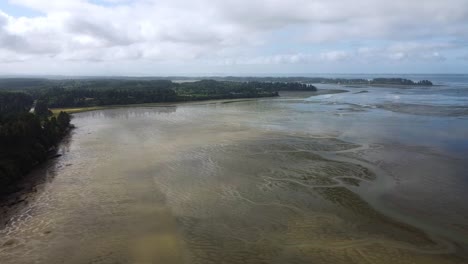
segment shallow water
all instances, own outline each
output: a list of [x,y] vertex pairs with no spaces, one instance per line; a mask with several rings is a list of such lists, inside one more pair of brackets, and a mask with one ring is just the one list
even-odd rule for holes
[[[285,93],[282,97],[231,102],[184,104],[170,107],[126,108],[76,114],[73,122],[77,127],[59,149],[63,155],[34,172],[32,176],[38,180],[32,191],[25,191],[19,199],[23,201],[9,209],[11,217],[0,232],[0,263],[467,263],[468,256],[468,180],[467,175],[468,117],[464,115],[438,114],[453,106],[466,107],[465,88],[443,86],[440,90],[360,87],[346,93],[312,96],[306,93]],[[437,108],[427,112],[394,106],[401,104],[423,105]],[[451,96],[451,89],[461,89],[463,96]],[[323,84],[320,88],[344,88]]]

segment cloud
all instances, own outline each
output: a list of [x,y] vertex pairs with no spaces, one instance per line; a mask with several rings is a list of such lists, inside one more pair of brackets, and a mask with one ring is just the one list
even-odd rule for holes
[[377,48],[373,47],[361,47],[356,49],[340,50],[330,50],[317,53],[299,53],[279,54],[267,56],[257,56],[234,59],[228,59],[224,60],[224,64],[232,65],[253,64],[263,65],[270,64],[306,64],[329,63],[339,63],[348,61],[363,62],[368,62],[389,63],[387,62],[420,61],[429,62],[433,61],[437,62],[446,60],[446,57],[441,52],[457,48],[461,48],[456,45],[448,43],[435,43],[431,44],[408,42],[399,42],[391,45]]
[[320,59],[324,61],[330,61],[334,62],[337,61],[341,61],[349,59],[352,55],[348,52],[344,51],[329,51],[320,54]]
[[434,61],[443,61],[447,59],[443,54],[445,52],[463,48],[456,44],[448,42],[436,43],[406,42],[396,42],[388,46],[380,47],[360,47],[353,53],[353,57],[362,61],[391,61],[395,62],[400,61],[423,61],[427,62]]
[[59,47],[56,46],[54,42],[46,39],[35,39],[34,36],[28,36],[21,34],[15,34],[15,32],[11,32],[8,28],[12,20],[14,19],[5,14],[0,11],[0,49],[9,51],[20,55],[31,54],[46,54],[55,53],[59,52]]
[[98,40],[113,46],[130,45],[133,41],[129,37],[121,32],[117,29],[107,23],[98,23],[79,18],[73,18],[66,21],[67,25],[68,32],[76,36],[80,36],[87,37],[90,39]]
[[[158,62],[214,61],[229,64],[304,64],[323,61],[337,63],[353,60],[373,60],[404,61],[408,60],[439,61],[447,59],[443,52],[450,50],[464,49],[450,43],[468,41],[468,2],[464,0],[392,0],[357,0],[352,2],[343,0],[226,0],[222,1],[208,0],[65,0],[58,1],[44,0],[10,0],[9,3],[39,11],[41,15],[33,17],[16,17],[0,12],[0,62],[47,59],[62,61],[88,61],[92,62],[134,60],[148,60]],[[273,37],[281,31],[290,32],[287,38]],[[338,42],[348,47],[333,48]],[[386,43],[372,45],[377,42]]]
[[257,56],[247,57],[235,59],[226,59],[223,64],[232,65],[254,65],[277,64],[275,65],[284,64],[306,64],[315,61],[315,56],[309,54],[296,53],[292,54],[279,54],[267,56]]

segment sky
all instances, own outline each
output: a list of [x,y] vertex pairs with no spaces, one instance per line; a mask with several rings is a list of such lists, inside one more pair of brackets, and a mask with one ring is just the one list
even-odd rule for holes
[[468,0],[250,0],[0,0],[0,75],[86,75],[165,76],[184,75],[188,76],[217,75],[303,75],[333,73],[468,73]]

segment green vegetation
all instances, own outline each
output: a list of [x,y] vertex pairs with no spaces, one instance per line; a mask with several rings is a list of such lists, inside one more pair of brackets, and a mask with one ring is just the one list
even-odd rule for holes
[[42,112],[42,102],[47,103],[50,108],[78,108],[115,105],[142,104],[164,102],[193,101],[198,100],[221,99],[252,98],[278,96],[278,92],[283,90],[306,91],[316,91],[315,86],[296,82],[240,82],[205,80],[193,82],[176,83],[168,80],[140,80],[118,79],[93,79],[71,80],[49,80],[37,79],[39,83],[35,86],[26,78],[23,89],[19,84],[21,79],[11,79],[12,88],[8,88],[8,79],[2,79],[0,83],[0,90],[21,91],[31,95],[37,102]]
[[278,96],[278,91],[317,91],[316,87],[295,82],[290,83],[282,82],[233,82],[227,81],[201,80],[203,81],[181,83],[175,85],[174,89],[180,101],[202,100],[213,99],[224,99],[247,98],[267,97]]
[[0,93],[0,114],[15,114],[24,112],[29,111],[32,105],[33,101],[32,97],[28,95],[23,93],[3,92],[4,93]]
[[246,98],[269,96],[276,96],[277,92],[249,87],[243,83],[204,81],[178,84],[167,81],[121,81],[110,80],[106,81],[83,81],[74,83],[73,86],[66,86],[58,88],[47,88],[42,90],[36,94],[37,98],[48,101],[50,106],[54,108],[77,107],[90,107],[112,105],[139,104],[166,102],[201,100],[213,99]]
[[370,80],[367,82],[371,85],[377,85],[381,84],[388,85],[407,85],[426,86],[433,86],[432,82],[431,82],[427,80],[423,80],[415,82],[411,80],[399,78],[377,78],[375,79]]
[[25,93],[11,92],[0,92],[0,194],[13,190],[12,185],[25,174],[31,170],[34,166],[46,160],[53,151],[55,146],[66,133],[70,126],[70,117],[67,113],[61,112],[56,117],[52,116],[45,101],[36,101],[35,112],[31,114],[30,110],[33,105],[33,98]]
[[337,84],[348,85],[395,85],[418,86],[431,86],[434,84],[432,82],[427,80],[415,81],[410,80],[401,78],[386,78],[364,79],[356,79],[334,78],[308,77],[222,77],[220,78],[214,78],[217,80],[229,81],[246,82],[258,81],[259,82],[289,82],[312,83]]

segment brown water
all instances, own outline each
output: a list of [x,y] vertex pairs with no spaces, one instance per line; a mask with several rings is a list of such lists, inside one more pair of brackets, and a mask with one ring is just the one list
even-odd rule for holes
[[[61,147],[62,156],[33,173],[39,184],[19,198],[25,200],[9,209],[12,216],[0,232],[0,263],[311,263],[466,263],[466,248],[468,231],[462,197],[457,195],[457,180],[447,181],[464,170],[464,161],[427,147],[392,143],[371,136],[362,132],[333,120],[334,113],[319,119],[298,107],[314,105],[299,98],[284,98],[252,100],[227,103],[189,104],[171,107],[129,108],[106,110],[77,114],[72,122],[78,127]],[[432,192],[450,195],[435,202],[426,199]],[[356,119],[360,112],[348,110],[350,116],[338,118]],[[386,116],[375,117],[375,126],[383,124]],[[443,179],[433,172],[438,169],[447,172]]]

